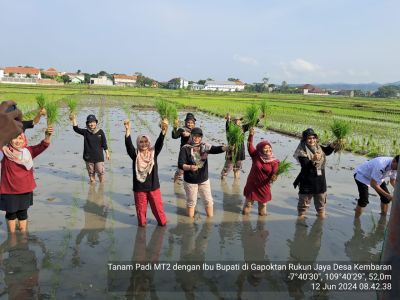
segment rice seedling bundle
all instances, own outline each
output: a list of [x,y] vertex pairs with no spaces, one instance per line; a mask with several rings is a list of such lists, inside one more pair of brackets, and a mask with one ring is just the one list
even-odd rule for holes
[[59,114],[58,116],[59,109],[58,104],[54,102],[49,102],[51,103],[47,103],[45,107],[47,114],[47,122],[48,126],[51,126],[58,122],[58,120]]
[[346,141],[345,137],[349,134],[350,130],[350,124],[344,121],[340,120],[334,120],[331,126],[330,126],[332,134],[336,139],[334,142],[335,146],[335,152],[341,152],[345,147]]
[[278,167],[277,173],[276,176],[284,175],[287,176],[292,168],[293,164],[291,162],[287,161],[287,157],[286,156],[284,160],[279,162]]
[[164,119],[168,119],[168,115],[169,105],[165,100],[161,99],[160,99],[156,101],[155,104],[156,109],[159,114],[161,119],[164,120]]
[[67,105],[69,109],[70,113],[70,114],[75,113],[76,113],[77,105],[78,105],[78,101],[76,99],[72,98],[68,98],[67,101]]
[[227,133],[227,138],[228,144],[230,147],[229,153],[227,156],[228,160],[230,158],[234,164],[236,161],[236,157],[239,152],[242,149],[245,137],[242,128],[232,122],[230,122],[228,126]]
[[42,94],[41,94],[37,96],[36,99],[37,104],[40,109],[44,108],[46,105],[46,100],[44,95]]
[[178,114],[176,106],[172,104],[169,104],[168,107],[167,116],[168,114],[168,119],[170,123],[170,124],[174,124],[175,120],[179,119],[178,118]]
[[246,108],[246,109],[244,118],[246,123],[251,129],[251,127],[255,127],[257,125],[259,118],[259,107],[254,104],[251,105]]
[[264,116],[264,118],[267,114],[268,106],[267,101],[265,98],[260,104],[260,110],[261,112]]

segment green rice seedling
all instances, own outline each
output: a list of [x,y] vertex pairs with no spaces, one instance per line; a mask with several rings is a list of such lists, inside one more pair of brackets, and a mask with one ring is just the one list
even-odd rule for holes
[[39,94],[41,95],[36,96],[36,102],[39,108],[41,109],[45,107],[46,105],[46,100],[44,95],[43,94]]
[[288,176],[290,171],[291,169],[292,171],[293,165],[291,162],[287,161],[287,157],[286,156],[284,160],[279,162],[278,167],[277,173],[276,176],[277,176],[283,175]]
[[170,124],[174,124],[175,120],[179,119],[178,118],[178,112],[176,106],[172,104],[169,104],[168,107],[167,116],[168,114],[168,119]]
[[77,107],[78,103],[78,101],[76,99],[72,98],[68,98],[66,102],[67,105],[69,109],[71,115],[73,112],[75,115]]
[[122,108],[124,111],[127,117],[127,119],[131,119],[131,106],[129,104],[125,103],[122,106]]
[[253,105],[247,106],[244,117],[246,124],[248,124],[250,128],[256,126],[258,122],[259,118],[259,109],[255,104],[251,104]]
[[54,102],[49,102],[51,103],[47,103],[45,107],[47,114],[47,122],[48,126],[52,126],[56,123],[58,122],[59,113],[59,109],[58,104]]
[[164,120],[164,119],[168,119],[168,112],[169,106],[168,102],[162,99],[158,99],[155,103],[155,105],[156,109],[159,114],[161,119]]
[[336,139],[334,143],[336,147],[335,151],[337,152],[341,152],[345,147],[346,140],[345,139],[348,134],[350,131],[350,125],[348,122],[340,120],[334,120],[331,126],[330,127],[332,134]]
[[241,151],[244,141],[244,134],[242,128],[232,122],[230,122],[228,126],[227,133],[227,138],[228,144],[230,149],[228,150],[229,152],[227,156],[227,159],[231,159],[234,164],[236,161],[236,157],[238,152]]
[[260,104],[260,109],[261,113],[265,116],[263,117],[266,117],[268,108],[268,104],[266,99],[264,99]]

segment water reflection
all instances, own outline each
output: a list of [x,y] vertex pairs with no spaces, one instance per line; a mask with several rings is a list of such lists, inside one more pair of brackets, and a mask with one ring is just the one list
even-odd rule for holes
[[[200,230],[199,230],[198,226],[200,226],[187,218],[186,221],[181,220],[176,227],[171,230],[171,233],[179,237],[181,246],[180,250],[179,263],[186,264],[190,264],[191,262],[202,263],[205,261],[209,240],[211,234],[214,227],[212,222],[208,219],[205,220]],[[185,295],[186,299],[195,299],[196,291],[206,291],[211,293],[218,298],[220,298],[217,286],[214,280],[206,276],[204,271],[196,271],[188,272],[176,271],[175,274],[177,283]]]
[[[165,232],[166,227],[157,226],[152,233],[149,243],[146,242],[146,231],[149,230],[145,227],[140,227],[137,229],[132,258],[132,263],[142,263],[144,264],[149,262],[154,263],[158,262]],[[151,299],[159,299],[156,292],[156,287],[154,283],[154,277],[157,272],[154,269],[150,270],[136,270],[132,272],[126,294],[127,299],[146,299],[149,295]]]
[[387,219],[383,214],[378,221],[378,223],[373,226],[370,232],[366,234],[362,228],[361,223],[359,218],[355,218],[353,224],[353,235],[351,239],[345,243],[345,249],[346,255],[350,258],[352,262],[356,263],[365,262],[379,262],[380,260],[381,251],[377,249],[378,245],[383,242]]
[[84,210],[84,217],[85,219],[84,226],[76,237],[75,243],[75,247],[73,255],[73,265],[80,265],[80,245],[83,240],[86,236],[88,245],[93,248],[99,244],[99,234],[106,229],[106,225],[108,210],[105,204],[104,195],[104,185],[100,184],[96,192],[96,185],[90,185],[88,191],[87,200],[83,208]]
[[[323,232],[323,219],[317,218],[313,224],[309,233],[308,232],[308,226],[305,220],[297,220],[293,240],[288,240],[288,244],[290,251],[290,256],[287,263],[296,264],[298,263],[303,264],[314,264],[318,256],[321,247],[321,243]],[[295,299],[304,299],[305,295],[303,288],[308,282],[308,281],[295,278],[292,280],[286,280],[288,288],[289,296]],[[321,297],[324,295],[319,295],[317,296]]]
[[222,256],[222,249],[226,247],[227,241],[231,241],[230,245],[234,243],[232,242],[238,234],[240,229],[240,208],[242,204],[243,200],[239,179],[235,179],[232,184],[231,189],[226,180],[221,180],[221,187],[223,194],[223,211],[222,220],[219,226],[220,246],[220,253]]
[[41,240],[34,236],[26,233],[15,233],[13,234],[9,234],[8,239],[0,245],[0,257],[1,267],[0,269],[4,275],[4,282],[2,285],[2,291],[0,292],[0,296],[8,295],[8,299],[14,299],[18,300],[23,299],[36,299],[40,298],[39,273],[39,261],[34,250],[34,246],[38,246],[41,250],[43,258],[42,264],[44,264],[48,257],[46,249],[44,244]]

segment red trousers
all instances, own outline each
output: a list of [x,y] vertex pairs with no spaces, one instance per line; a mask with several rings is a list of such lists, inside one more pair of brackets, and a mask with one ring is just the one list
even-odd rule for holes
[[162,200],[160,189],[157,189],[153,191],[143,192],[134,192],[134,197],[137,215],[139,226],[146,226],[146,215],[148,202],[149,202],[153,214],[157,221],[159,226],[164,226],[167,222],[166,216],[164,210]]

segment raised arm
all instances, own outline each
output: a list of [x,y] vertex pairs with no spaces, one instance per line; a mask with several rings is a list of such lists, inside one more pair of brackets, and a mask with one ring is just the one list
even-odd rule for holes
[[248,152],[251,157],[255,157],[257,154],[257,152],[253,144],[254,133],[254,129],[250,130],[250,131],[247,144]]
[[136,150],[134,146],[133,145],[131,138],[131,125],[130,120],[126,120],[124,121],[125,133],[125,144],[127,152],[131,159],[134,161],[136,160]]
[[321,146],[322,151],[328,156],[333,153],[335,149],[334,148],[333,146],[329,145],[325,146]]
[[32,146],[28,147],[28,149],[31,153],[33,159],[34,158],[39,155],[44,151],[47,149],[50,144],[51,138],[52,132],[53,134],[53,129],[52,127],[48,127],[45,132],[45,138],[39,144]]
[[156,141],[155,146],[155,156],[158,156],[162,149],[165,136],[165,132],[164,134],[163,131],[161,131],[159,136]]

